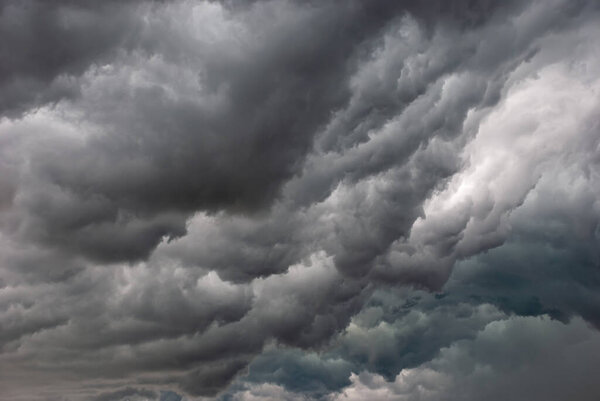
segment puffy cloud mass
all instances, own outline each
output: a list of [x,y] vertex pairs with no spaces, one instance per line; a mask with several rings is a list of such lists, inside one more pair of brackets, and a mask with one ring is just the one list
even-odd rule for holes
[[343,1],[64,0],[0,0],[0,400],[32,401],[353,400],[597,400],[600,394],[594,374],[600,367],[600,7],[594,0],[466,1]]

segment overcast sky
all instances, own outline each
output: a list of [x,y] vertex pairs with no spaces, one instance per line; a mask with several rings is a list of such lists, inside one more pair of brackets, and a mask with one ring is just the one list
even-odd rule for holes
[[596,401],[600,399],[600,5],[596,0],[259,0],[255,1],[147,0],[0,0],[0,401],[16,401]]

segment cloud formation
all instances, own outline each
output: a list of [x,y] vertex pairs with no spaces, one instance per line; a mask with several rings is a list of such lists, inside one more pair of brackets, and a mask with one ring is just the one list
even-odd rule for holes
[[[600,102],[600,10],[594,1],[335,1],[313,2],[264,0],[248,2],[184,0],[76,1],[0,0],[0,374],[1,400],[114,400],[427,399],[596,399],[600,392],[588,372],[596,368],[600,322],[600,121],[598,113]],[[571,372],[545,388],[542,378],[558,374],[563,368]]]

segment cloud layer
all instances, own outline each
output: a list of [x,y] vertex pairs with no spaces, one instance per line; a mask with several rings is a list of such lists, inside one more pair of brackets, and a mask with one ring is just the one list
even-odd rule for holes
[[323,1],[82,1],[0,0],[0,387],[6,400],[297,400],[598,399],[600,391],[590,373],[600,367],[600,202],[600,10],[594,1]]

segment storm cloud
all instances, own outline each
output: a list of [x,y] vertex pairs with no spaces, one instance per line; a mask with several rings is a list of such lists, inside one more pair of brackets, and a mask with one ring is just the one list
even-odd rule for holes
[[0,383],[2,400],[355,400],[598,399],[600,391],[591,373],[600,367],[600,12],[597,2],[581,0],[517,1],[225,1],[175,0],[151,1],[0,0]]

